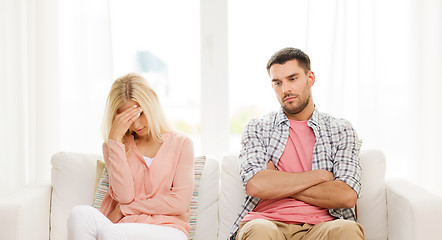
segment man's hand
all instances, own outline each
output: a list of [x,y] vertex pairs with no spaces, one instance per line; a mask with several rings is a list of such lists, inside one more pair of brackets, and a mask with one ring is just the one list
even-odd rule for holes
[[277,170],[273,162],[271,161],[270,160],[267,164],[267,169],[270,170]]
[[317,171],[319,175],[320,174],[323,175],[325,180],[325,182],[333,181],[334,179],[334,174],[331,172],[327,170],[323,169],[316,169],[318,170],[314,170],[312,171]]
[[116,223],[124,217],[124,216],[121,211],[120,206],[121,205],[117,204],[116,208],[110,213],[108,217],[111,222]]
[[131,125],[140,115],[142,111],[142,108],[138,107],[135,105],[131,107],[120,113],[116,115],[113,121],[111,129],[110,128],[109,139],[111,139],[117,141],[122,142],[122,139],[128,130]]

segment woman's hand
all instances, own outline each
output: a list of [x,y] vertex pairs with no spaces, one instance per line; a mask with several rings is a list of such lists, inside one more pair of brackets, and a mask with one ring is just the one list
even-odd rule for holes
[[135,105],[131,107],[116,115],[113,121],[111,129],[109,135],[109,139],[110,139],[121,142],[124,136],[131,125],[140,115],[142,111],[142,108],[138,107]]
[[116,208],[109,214],[108,218],[111,222],[116,223],[121,220],[124,216],[121,211],[120,206],[120,204],[117,204]]

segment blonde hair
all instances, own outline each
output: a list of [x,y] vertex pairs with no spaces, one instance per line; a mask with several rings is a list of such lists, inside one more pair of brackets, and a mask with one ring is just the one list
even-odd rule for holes
[[[138,103],[143,110],[147,119],[148,125],[148,134],[152,137],[155,142],[163,142],[162,133],[171,131],[172,129],[163,112],[157,95],[145,79],[140,75],[136,73],[130,73],[117,79],[113,83],[106,102],[105,112],[103,120],[103,131],[104,141],[108,140],[109,135],[113,120],[117,113],[118,108],[125,102],[129,100],[132,100]],[[131,134],[129,131],[125,135]]]

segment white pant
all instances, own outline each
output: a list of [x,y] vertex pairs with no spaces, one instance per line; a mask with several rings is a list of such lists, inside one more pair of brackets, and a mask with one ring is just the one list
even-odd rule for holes
[[138,223],[122,223],[114,224],[98,210],[90,206],[75,206],[72,210],[68,219],[68,240],[187,240],[186,234],[180,230],[172,227],[158,225]]

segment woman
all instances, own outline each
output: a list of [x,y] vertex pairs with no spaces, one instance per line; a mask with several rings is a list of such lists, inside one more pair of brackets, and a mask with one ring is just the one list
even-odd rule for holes
[[109,189],[104,198],[99,211],[89,206],[78,206],[73,209],[68,220],[68,238],[72,240],[99,239],[174,239],[185,240],[190,229],[189,220],[190,204],[193,188],[194,166],[193,146],[190,139],[179,133],[172,131],[165,118],[156,94],[141,75],[131,73],[116,80],[113,84],[107,100],[104,122],[104,135],[103,154],[109,177]]

